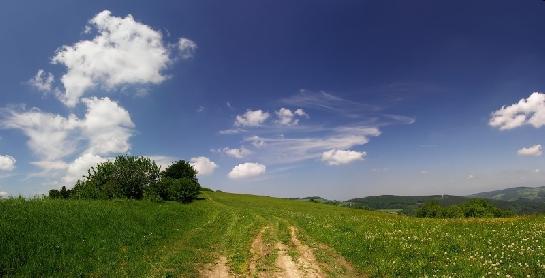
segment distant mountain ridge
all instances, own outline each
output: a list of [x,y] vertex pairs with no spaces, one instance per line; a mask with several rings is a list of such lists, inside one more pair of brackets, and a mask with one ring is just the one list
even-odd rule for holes
[[465,196],[445,195],[411,196],[388,195],[370,196],[359,198],[355,198],[345,201],[333,201],[317,196],[302,198],[293,198],[298,200],[333,204],[343,206],[357,208],[363,208],[375,210],[395,210],[407,214],[413,214],[418,207],[427,202],[434,201],[444,206],[457,205],[464,203],[473,198],[480,198],[487,199],[499,208],[508,209],[517,214],[545,213],[545,186],[539,187],[517,187],[478,193]]
[[514,202],[512,201],[526,200],[538,202],[545,202],[545,185],[540,187],[518,187],[508,188],[500,190],[496,190],[487,192],[482,192],[470,195],[467,197],[478,198],[484,198],[488,199]]

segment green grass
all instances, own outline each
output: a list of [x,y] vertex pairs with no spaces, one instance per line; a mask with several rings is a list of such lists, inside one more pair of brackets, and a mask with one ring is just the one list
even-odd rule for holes
[[[533,216],[502,219],[420,219],[383,213],[345,208],[315,203],[236,194],[207,192],[206,199],[189,204],[167,203],[158,204],[142,201],[111,201],[9,200],[0,202],[0,276],[153,276],[157,277],[174,276],[190,277],[198,275],[197,269],[221,254],[227,256],[231,270],[239,274],[248,274],[251,242],[264,225],[272,228],[264,237],[267,242],[278,240],[289,243],[288,226],[298,226],[300,240],[310,246],[316,247],[325,245],[346,258],[359,271],[373,277],[418,276],[438,276],[453,275],[459,277],[492,276],[539,276],[545,273],[545,216]],[[325,251],[316,250],[317,258],[327,264],[331,258]],[[264,261],[267,266],[273,261]]]

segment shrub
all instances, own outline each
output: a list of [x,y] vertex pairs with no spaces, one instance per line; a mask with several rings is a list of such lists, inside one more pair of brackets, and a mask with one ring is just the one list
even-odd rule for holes
[[62,198],[59,190],[54,189],[50,189],[52,190],[49,190],[49,195],[48,193],[49,198],[55,199],[59,199]]
[[84,177],[84,181],[78,181],[74,187],[72,194],[75,198],[96,199],[108,199],[119,198],[142,199],[147,188],[152,187],[159,181],[160,168],[151,159],[143,157],[125,156],[119,156],[113,161],[103,162],[88,170],[88,175]]
[[174,163],[165,169],[161,174],[163,178],[182,179],[189,179],[198,184],[198,180],[196,176],[197,175],[197,171],[187,162],[183,160],[181,160]]
[[196,199],[200,192],[200,188],[199,184],[190,179],[186,178],[175,179],[169,178],[162,178],[161,182],[168,190],[169,200],[177,201],[185,203],[191,202],[192,200]]

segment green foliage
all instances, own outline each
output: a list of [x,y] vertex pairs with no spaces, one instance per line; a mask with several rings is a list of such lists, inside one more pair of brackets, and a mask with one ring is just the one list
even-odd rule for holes
[[60,190],[50,190],[49,197],[54,199],[58,198],[91,199],[121,199],[125,198],[130,199],[145,199],[157,202],[173,200],[186,203],[196,199],[199,194],[201,189],[196,176],[197,173],[190,164],[182,160],[175,163],[170,166],[162,172],[154,161],[145,157],[123,156],[119,156],[113,161],[103,162],[88,170],[88,175],[82,180],[78,180],[72,190],[67,190],[64,186]]
[[453,218],[470,217],[474,218],[491,217],[507,217],[513,214],[509,211],[498,208],[488,201],[483,199],[470,199],[470,200],[460,205],[442,206],[438,202],[434,201],[427,202],[417,209],[416,212],[416,217],[435,218]]
[[[147,188],[155,186],[159,181],[160,173],[160,169],[155,162],[150,159],[145,157],[125,156],[117,156],[114,161],[103,162],[88,170],[88,175],[84,179],[77,182],[72,190],[68,190],[64,187],[60,190],[60,195],[64,198],[70,197],[80,199],[113,199],[117,198],[142,199]],[[52,191],[53,195],[56,196],[56,192]]]
[[170,199],[171,200],[179,201],[185,203],[191,202],[192,200],[196,199],[200,192],[200,188],[199,184],[192,180],[187,178],[173,179],[169,178],[165,178],[160,182],[164,182],[168,184]]
[[196,183],[198,183],[197,176],[197,171],[187,162],[183,160],[181,160],[174,163],[168,167],[161,173],[162,177],[174,179],[189,179],[195,182]]
[[55,199],[59,199],[62,198],[62,195],[61,195],[59,190],[54,189],[50,189],[48,194],[49,198]]

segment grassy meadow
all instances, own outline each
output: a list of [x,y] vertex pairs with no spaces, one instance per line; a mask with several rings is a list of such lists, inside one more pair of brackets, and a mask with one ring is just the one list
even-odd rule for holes
[[[302,256],[290,241],[290,227],[295,227],[302,242],[311,247],[326,276],[339,277],[352,275],[374,277],[416,276],[493,277],[537,277],[545,275],[545,217],[537,216],[485,219],[425,219],[340,207],[318,203],[245,195],[214,192],[204,192],[205,199],[188,204],[172,202],[156,203],[145,201],[22,200],[16,199],[0,201],[0,276],[109,276],[196,277],[203,266],[212,263],[220,256],[225,256],[231,273],[238,276],[249,276],[251,267],[263,270],[272,269],[278,255],[275,251],[265,252],[257,261],[251,249],[258,235],[264,247],[280,241],[287,246],[289,254],[294,258]],[[343,258],[353,269],[350,275],[337,266],[343,263],[338,258]]]

